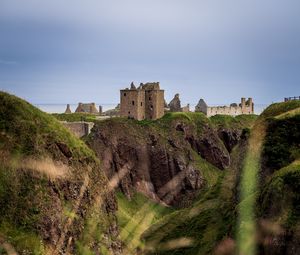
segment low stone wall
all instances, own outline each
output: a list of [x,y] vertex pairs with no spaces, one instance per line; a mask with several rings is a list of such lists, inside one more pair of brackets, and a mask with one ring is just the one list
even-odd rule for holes
[[79,137],[80,138],[86,135],[90,134],[92,127],[93,129],[94,123],[90,122],[68,122],[64,121],[62,122],[61,122],[64,126],[68,128],[71,132],[75,134],[75,136]]

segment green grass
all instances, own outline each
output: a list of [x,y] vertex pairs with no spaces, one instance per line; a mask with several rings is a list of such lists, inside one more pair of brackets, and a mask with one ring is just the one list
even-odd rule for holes
[[203,177],[206,183],[206,188],[210,188],[214,186],[216,184],[221,173],[220,169],[219,169],[211,164],[205,160],[195,152],[194,151],[193,155],[195,159],[195,165],[196,169],[198,169]]
[[238,250],[239,254],[252,255],[256,254],[256,243],[255,236],[256,232],[255,209],[257,193],[259,171],[260,167],[262,146],[265,135],[265,123],[259,120],[255,125],[251,133],[249,141],[249,146],[247,151],[241,176],[240,187],[240,202],[238,206],[239,212],[239,222],[236,240],[237,238]]
[[[201,254],[211,254],[215,245],[229,233],[233,223],[233,209],[227,201],[222,199],[224,174],[218,178],[217,184],[207,191],[205,195],[190,208],[180,210],[168,215],[147,231],[146,236],[147,244],[146,248],[152,250],[152,254],[167,255],[184,254],[188,255]],[[180,242],[177,242],[177,247],[168,248],[168,243],[173,240],[180,240],[181,238],[185,238],[190,241],[190,245],[183,247],[180,246]]]
[[[232,155],[233,159],[231,167],[225,171],[221,171],[212,166],[204,160],[199,158],[196,160],[197,168],[203,175],[207,179],[209,187],[202,191],[203,192],[189,208],[178,210],[168,215],[153,226],[144,234],[146,241],[146,249],[150,250],[150,254],[168,255],[170,254],[175,255],[179,254],[192,255],[196,254],[201,255],[213,253],[215,248],[219,242],[233,235],[235,226],[235,208],[233,201],[235,194],[234,192],[239,164],[244,150],[242,146],[238,146],[233,150]],[[184,247],[180,247],[181,244],[180,239],[185,238],[190,241],[189,245]],[[169,247],[169,243],[173,240],[178,247]]]
[[143,232],[160,219],[164,216],[172,212],[171,208],[163,206],[157,203],[150,200],[140,193],[135,193],[129,201],[122,192],[117,192],[118,206],[118,210],[117,214],[118,220],[121,230],[121,238],[126,245],[127,252],[133,252],[137,248],[143,247],[143,244],[140,239]]
[[300,108],[300,100],[296,100],[294,101],[290,101],[286,102],[276,103],[271,105],[266,109],[265,109],[261,115],[262,117],[266,118],[270,117],[274,117],[281,114],[291,111],[295,109]]
[[61,121],[73,122],[84,121],[88,122],[92,122],[96,121],[96,115],[92,114],[84,113],[76,113],[64,114],[66,113],[58,114],[56,113],[51,115],[55,116],[54,117]]
[[[290,102],[273,104],[264,111],[258,119],[251,133],[248,150],[245,161],[240,186],[241,191],[240,202],[238,206],[239,212],[239,227],[237,232],[238,252],[242,254],[257,254],[258,242],[262,241],[255,238],[257,231],[257,223],[258,217],[268,216],[267,221],[272,222],[280,220],[280,223],[285,222],[291,222],[296,223],[299,218],[299,207],[300,197],[299,195],[300,179],[299,171],[294,170],[299,169],[299,165],[281,169],[280,174],[275,172],[272,177],[271,173],[265,170],[266,167],[274,171],[290,163],[295,159],[291,155],[300,155],[297,148],[299,139],[299,116],[292,114],[293,117],[276,119],[277,116],[292,116],[286,113],[293,111],[300,106],[300,102],[294,101]],[[259,176],[267,178],[259,180]],[[261,173],[261,167],[265,172]],[[288,185],[286,179],[290,180]],[[265,182],[271,178],[271,181]],[[289,203],[292,199],[292,205]],[[287,218],[289,220],[282,220]]]
[[198,129],[199,133],[201,133],[203,125],[205,124],[209,124],[209,120],[208,119],[203,113],[187,112],[188,113],[182,112],[168,112],[161,118],[156,120],[152,120],[132,121],[136,124],[144,128],[148,127],[155,131],[163,133],[165,136],[174,131],[175,129],[175,124],[180,122],[184,124],[193,125]]
[[284,167],[273,174],[263,188],[260,197],[260,202],[259,213],[262,217],[265,212],[270,210],[270,208],[275,207],[275,214],[273,214],[271,220],[286,227],[290,229],[296,226],[300,219],[300,210],[299,206],[300,202],[300,163],[299,159],[289,165]]
[[13,154],[32,155],[38,156],[47,153],[47,144],[52,143],[53,141],[67,144],[72,153],[74,158],[91,158],[95,159],[94,153],[86,146],[84,142],[74,136],[64,126],[60,124],[58,120],[52,116],[43,112],[21,99],[3,92],[0,92],[0,150],[4,149],[13,153]]
[[[100,168],[100,163],[95,154],[83,141],[77,138],[68,130],[53,116],[43,112],[21,99],[0,91],[0,234],[8,242],[21,254],[44,254],[56,246],[46,240],[40,241],[49,228],[47,221],[54,221],[52,228],[59,233],[64,231],[64,227],[78,243],[76,254],[81,246],[86,252],[92,243],[98,241],[101,236],[101,249],[110,244],[104,242],[102,234],[107,231],[111,223],[115,221],[113,213],[108,214],[103,205],[94,202],[97,200],[102,201],[107,190],[107,180]],[[67,168],[68,174],[62,178],[51,178],[46,174],[40,172],[38,166],[28,167],[26,160],[45,163],[49,158],[59,166],[63,165]],[[61,153],[57,143],[65,144],[72,154],[70,158]],[[96,233],[89,231],[88,239],[79,227],[85,226],[84,230],[92,230],[89,226],[95,223],[98,227]],[[85,178],[90,181],[85,186]],[[82,197],[76,193],[82,191]],[[56,235],[49,231],[50,236]],[[46,170],[51,172],[51,166]],[[47,250],[44,253],[44,243]],[[97,208],[92,208],[95,203]],[[110,242],[110,235],[107,240]]]
[[210,120],[214,126],[224,128],[229,128],[236,129],[247,128],[251,127],[254,123],[258,116],[256,115],[239,115],[235,117],[227,115],[216,115],[211,117],[210,116]]
[[265,165],[273,171],[277,170],[289,164],[293,161],[300,156],[300,149],[299,145],[300,137],[300,114],[292,117],[281,119],[269,118],[268,121],[267,133],[264,145],[264,149],[263,153],[266,160]]
[[[5,241],[12,245],[17,251],[21,251],[22,253],[20,254],[28,254],[41,255],[45,254],[45,248],[43,242],[36,233],[32,232],[28,232],[28,230],[25,230],[21,228],[15,228],[15,225],[7,222],[5,222],[0,224],[0,233],[5,236],[7,237]],[[2,254],[1,251],[1,246],[0,249],[0,254]]]

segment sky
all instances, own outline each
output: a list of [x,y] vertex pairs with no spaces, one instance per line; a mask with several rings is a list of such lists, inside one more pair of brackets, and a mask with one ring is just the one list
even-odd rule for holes
[[175,93],[179,93],[183,103],[196,104],[200,98],[204,98],[208,104],[229,104],[233,102],[239,102],[241,97],[253,97],[254,102],[266,104],[279,101],[288,96],[300,96],[300,0],[106,0],[0,0],[0,90],[10,92],[35,104],[78,103],[76,102],[119,103],[119,90],[129,86],[132,80],[136,83],[152,81],[159,81],[168,102],[172,99]]

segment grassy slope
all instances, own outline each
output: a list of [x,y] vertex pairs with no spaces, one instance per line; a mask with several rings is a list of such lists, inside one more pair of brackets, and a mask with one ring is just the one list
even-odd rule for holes
[[84,113],[75,113],[67,114],[63,113],[59,114],[56,113],[51,115],[55,116],[54,117],[61,121],[75,122],[80,121],[94,122],[96,119],[96,115],[92,114]]
[[[250,221],[255,220],[255,213],[259,214],[256,209],[260,207],[253,208],[255,201],[255,197],[260,193],[255,193],[256,184],[258,176],[261,154],[263,150],[264,133],[271,118],[277,118],[284,119],[293,117],[296,118],[300,107],[300,102],[291,102],[285,103],[275,104],[268,108],[256,122],[255,126],[251,133],[249,153],[243,152],[241,148],[235,148],[232,156],[238,161],[242,162],[243,154],[247,155],[245,161],[242,178],[244,188],[240,188],[242,193],[240,204],[236,207],[235,196],[236,198],[235,189],[239,168],[242,164],[232,165],[229,170],[219,177],[218,182],[210,189],[190,208],[174,212],[163,219],[147,231],[144,235],[147,241],[148,248],[156,254],[211,254],[219,241],[224,240],[228,237],[234,238],[236,232],[240,246],[243,246],[243,251],[246,254],[253,254],[255,250],[251,244],[254,240],[250,238],[250,245],[246,247],[245,242],[249,240],[249,235],[255,232],[255,225]],[[263,201],[261,211],[264,211],[264,205],[269,204],[268,199],[274,194],[274,190],[278,191],[276,197],[272,200],[278,203],[275,198],[280,198],[284,205],[286,204],[282,194],[287,185],[292,185],[288,188],[289,199],[290,203],[286,213],[282,212],[278,217],[282,220],[284,217],[286,223],[296,223],[299,218],[299,185],[300,181],[299,156],[298,150],[293,147],[290,155],[294,156],[292,163],[279,170],[269,181],[265,186],[261,198]],[[256,116],[239,116],[234,119],[227,116],[216,116],[211,118],[211,122],[217,127],[229,127],[231,128],[252,126]],[[173,239],[179,245],[182,237],[190,239],[191,243],[187,242],[183,242],[184,248],[175,248],[171,244]],[[236,217],[238,210],[242,214],[238,220],[243,228],[238,228]],[[289,147],[284,149],[290,151]],[[299,120],[295,120],[299,125]],[[281,145],[277,142],[277,147]],[[286,132],[292,132],[287,129]],[[282,204],[281,208],[285,208]],[[246,231],[242,229],[246,227]]]
[[12,153],[20,153],[24,155],[37,155],[46,154],[45,145],[49,142],[55,141],[64,143],[68,145],[73,154],[76,158],[91,157],[95,159],[94,154],[83,142],[75,137],[53,117],[45,113],[34,107],[25,101],[11,95],[1,92],[0,93],[1,100],[0,103],[0,149],[4,149]]
[[227,128],[234,129],[240,129],[244,128],[251,127],[256,119],[257,119],[257,115],[239,115],[235,117],[233,117],[226,115],[217,115],[210,117],[211,122],[217,127]]
[[[80,225],[86,225],[86,230],[90,229],[87,220],[85,224],[77,215],[77,209],[83,206],[83,199],[79,196],[78,200],[72,200],[63,192],[70,185],[82,185],[83,191],[88,190],[91,199],[96,199],[105,186],[106,179],[99,169],[99,162],[92,151],[80,140],[75,137],[52,116],[44,113],[23,100],[6,93],[0,92],[0,237],[12,244],[16,250],[25,254],[43,254],[52,249],[40,236],[40,231],[44,227],[41,222],[45,218],[57,219],[67,226],[73,222]],[[94,225],[102,224],[103,228],[107,227],[107,216],[97,207],[90,206],[86,211],[86,216],[90,215]],[[46,171],[57,168],[52,162],[60,161],[68,167],[68,177],[60,178]],[[77,238],[79,250],[88,251],[87,243],[94,239],[93,233],[89,233],[89,237],[83,232],[81,238]],[[63,208],[64,213],[52,211],[57,202],[53,201],[53,194],[49,193],[55,185]],[[73,155],[68,161],[55,147],[57,143],[65,144]],[[43,166],[23,164],[28,159],[44,163],[46,159],[50,159],[51,166]],[[98,180],[90,182],[85,186],[85,180]],[[96,206],[100,204],[93,202]]]
[[[265,228],[264,231],[272,232],[271,228],[278,227],[278,228],[296,226],[299,220],[299,200],[300,166],[299,162],[300,120],[299,112],[300,106],[300,101],[294,101],[290,102],[274,104],[266,109],[258,120],[253,130],[242,176],[241,187],[241,198],[239,206],[240,223],[237,235],[238,244],[240,253],[249,255],[256,254],[257,250],[257,246],[255,236],[257,232],[257,223],[259,217],[266,218],[272,227]],[[257,240],[263,246],[263,240]],[[261,176],[259,184],[259,173]]]
[[153,224],[154,224],[165,215],[173,211],[171,208],[165,207],[150,200],[143,195],[144,194],[137,193],[129,200],[125,197],[123,193],[119,192],[117,193],[118,203],[119,209],[117,214],[118,220],[121,230],[121,237],[125,244],[128,252],[133,254],[135,249],[139,248],[143,248],[143,244],[140,238],[142,233],[147,229]]
[[[300,225],[300,174],[300,113],[300,101],[292,101],[292,102],[277,104],[274,108],[267,109],[268,114],[267,125],[267,131],[269,131],[266,137],[264,152],[266,155],[266,164],[269,169],[269,175],[264,181],[261,192],[259,196],[260,205],[258,215],[262,217],[267,217],[272,222],[290,231],[298,231],[297,229]],[[286,107],[287,111],[282,110]]]

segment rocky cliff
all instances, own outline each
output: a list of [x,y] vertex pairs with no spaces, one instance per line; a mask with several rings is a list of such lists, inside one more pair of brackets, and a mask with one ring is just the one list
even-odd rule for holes
[[218,125],[200,113],[170,113],[158,121],[150,121],[138,122],[133,120],[113,119],[96,123],[88,140],[88,144],[96,153],[103,163],[104,170],[109,178],[118,175],[122,175],[119,187],[128,198],[136,191],[144,193],[148,197],[164,204],[175,206],[185,206],[190,203],[200,190],[210,184],[210,180],[205,175],[206,169],[212,169],[211,172],[221,172],[229,166],[231,161],[230,152],[241,138],[243,129],[247,124],[243,125],[237,120],[236,128],[221,129]]
[[122,246],[119,240],[119,231],[116,217],[117,203],[98,160],[93,152],[80,140],[74,136],[53,117],[40,111],[26,102],[13,96],[0,92],[0,253],[11,252],[16,252],[20,254],[87,254],[92,252],[96,254],[105,253],[122,254]]

